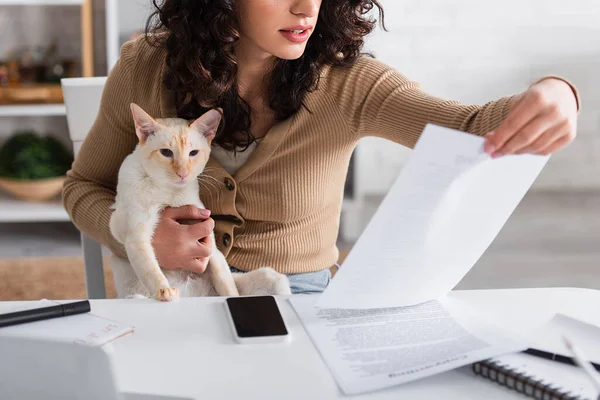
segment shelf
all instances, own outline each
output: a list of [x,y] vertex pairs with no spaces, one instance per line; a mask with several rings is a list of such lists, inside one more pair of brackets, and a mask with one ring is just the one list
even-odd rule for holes
[[74,5],[80,6],[83,2],[83,0],[0,0],[0,6],[24,6],[35,5],[42,6],[49,5],[47,6],[66,5],[71,5],[76,6]]
[[0,105],[0,117],[27,116],[62,116],[66,115],[66,109],[64,104],[33,104],[29,105]]
[[11,197],[1,192],[0,197],[0,222],[43,222],[70,221],[69,217],[60,200],[40,203],[22,201]]

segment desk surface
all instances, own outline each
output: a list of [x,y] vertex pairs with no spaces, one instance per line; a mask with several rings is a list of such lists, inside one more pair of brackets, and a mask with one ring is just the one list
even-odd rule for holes
[[[225,316],[224,299],[212,298],[185,298],[176,303],[163,303],[147,300],[93,300],[91,309],[96,314],[136,326],[136,332],[111,344],[121,389],[126,392],[140,392],[208,399],[321,399],[344,398],[287,300],[283,298],[278,299],[284,317],[293,336],[291,344],[241,345],[235,343]],[[450,295],[469,302],[498,323],[519,333],[527,333],[559,312],[600,325],[600,314],[596,311],[600,300],[600,291],[569,288],[545,288],[541,289],[523,289],[456,291]],[[523,399],[524,397],[478,377],[473,376],[468,368],[463,368],[390,389],[350,398],[387,399],[417,399],[430,398],[451,399],[480,398],[493,399]],[[14,308],[14,303],[0,302],[0,313]]]

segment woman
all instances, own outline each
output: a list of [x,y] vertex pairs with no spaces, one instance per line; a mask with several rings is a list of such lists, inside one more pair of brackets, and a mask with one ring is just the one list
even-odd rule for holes
[[[345,179],[350,156],[357,142],[365,136],[378,136],[412,148],[427,122],[486,136],[485,150],[493,155],[533,153],[550,154],[568,145],[575,135],[579,103],[575,89],[562,78],[548,77],[536,82],[524,93],[478,106],[443,100],[422,92],[417,84],[381,62],[360,55],[364,37],[375,27],[366,14],[375,6],[384,15],[377,0],[164,0],[160,5],[155,2],[157,23],[148,26],[148,36],[124,44],[120,59],[107,80],[99,114],[69,174],[63,193],[64,203],[76,227],[123,257],[126,251],[110,235],[108,224],[119,166],[137,143],[128,104],[135,102],[155,117],[196,118],[208,109],[219,107],[224,110],[224,125],[215,140],[207,171],[215,190],[201,192],[201,199],[210,211],[188,207],[164,210],[152,243],[161,267],[171,269],[203,270],[212,245],[207,238],[214,225],[216,240],[232,267],[245,271],[268,265],[289,276],[294,293],[323,291],[331,278],[329,270],[339,258],[336,243]],[[182,219],[194,219],[198,223],[191,225],[177,223]]]

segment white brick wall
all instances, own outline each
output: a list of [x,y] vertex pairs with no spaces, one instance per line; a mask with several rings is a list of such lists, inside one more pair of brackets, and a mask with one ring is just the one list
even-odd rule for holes
[[[553,156],[535,184],[535,189],[600,189],[600,1],[596,0],[505,0],[499,3],[486,0],[383,0],[388,32],[377,31],[369,39],[367,48],[378,58],[391,65],[410,78],[419,82],[430,93],[471,103],[484,103],[495,98],[522,91],[537,78],[547,74],[559,74],[573,81],[579,88],[583,104],[577,139],[571,146]],[[401,168],[408,151],[390,146],[381,139],[369,140],[361,151],[367,164],[360,167],[363,174],[369,176],[364,188],[366,192],[375,194],[385,192]],[[372,179],[385,170],[389,173],[377,180]]]

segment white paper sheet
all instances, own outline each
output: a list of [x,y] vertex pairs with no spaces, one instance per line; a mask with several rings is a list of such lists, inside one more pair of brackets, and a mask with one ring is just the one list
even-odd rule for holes
[[412,305],[436,299],[446,294],[465,276],[491,243],[532,184],[547,161],[549,157],[530,155],[507,156],[492,160],[483,150],[484,138],[477,136],[428,124],[405,167],[319,301],[318,306],[326,308],[374,308]]
[[516,339],[514,334],[506,333],[492,323],[487,323],[466,304],[455,299],[446,298],[410,307],[371,309],[322,309],[315,306],[316,296],[294,296],[290,300],[308,333],[341,389],[347,395],[357,394],[393,386],[443,372],[494,356],[522,350],[526,347],[523,339]]
[[[0,329],[0,338],[5,337],[14,337],[49,340],[47,341],[70,342],[76,344],[91,346],[101,346],[134,331],[134,327],[119,322],[106,319],[91,313],[78,314],[70,316],[50,319],[10,326]],[[15,311],[53,306],[63,302],[59,302],[43,299],[38,302],[27,303]]]

